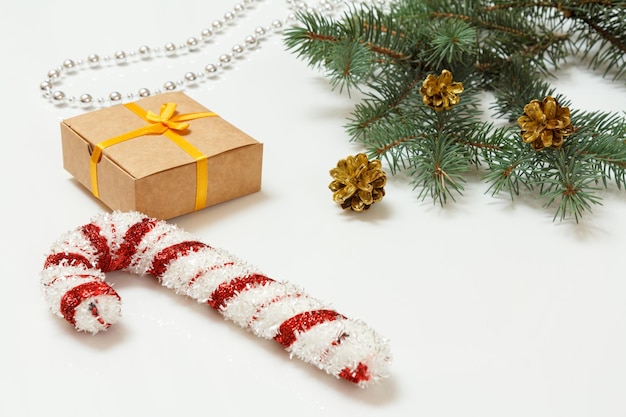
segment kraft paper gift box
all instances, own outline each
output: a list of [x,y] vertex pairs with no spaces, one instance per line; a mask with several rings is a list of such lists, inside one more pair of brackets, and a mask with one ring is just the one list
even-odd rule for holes
[[261,190],[263,145],[181,92],[171,92],[141,99],[133,103],[121,104],[87,113],[64,120],[61,124],[64,168],[105,204],[110,208],[124,211],[135,210],[159,219],[169,219]]

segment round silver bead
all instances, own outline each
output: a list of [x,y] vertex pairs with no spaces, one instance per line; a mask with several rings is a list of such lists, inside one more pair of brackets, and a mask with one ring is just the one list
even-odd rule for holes
[[163,84],[163,88],[167,91],[172,91],[176,89],[176,83],[171,81],[167,81]]
[[100,61],[100,57],[96,54],[91,54],[87,57],[87,61],[90,66],[95,66],[99,65]]
[[114,53],[114,55],[115,61],[119,64],[125,63],[126,61],[127,56],[125,52],[121,50],[119,50]]
[[243,12],[245,9],[244,5],[240,3],[236,3],[233,8],[234,12],[238,14]]
[[235,14],[232,12],[229,11],[224,14],[224,21],[227,23],[231,22],[235,20]]
[[68,96],[66,99],[66,101],[68,104],[73,105],[76,101],[77,100],[76,97],[72,95],[73,96]]
[[51,97],[55,104],[61,104],[65,102],[65,97],[66,97],[64,92],[58,90],[53,92]]
[[258,42],[256,37],[252,35],[250,35],[245,38],[245,43],[246,47],[250,49],[254,49],[257,46]]
[[264,27],[260,26],[255,29],[255,34],[259,37],[263,37],[266,33],[266,29]]
[[122,100],[122,94],[116,91],[109,93],[109,100],[112,102],[118,102]]
[[218,71],[218,66],[217,66],[213,64],[209,64],[205,66],[205,72],[209,75],[213,75],[217,73]]
[[206,28],[201,31],[201,38],[206,42],[208,42],[210,39],[213,33],[211,29],[207,28]]
[[176,46],[174,43],[170,42],[169,42],[164,45],[165,54],[170,55],[170,56],[176,54]]
[[76,64],[73,60],[69,59],[65,59],[67,60],[64,60],[62,65],[63,65],[64,70],[69,71],[71,71],[75,69]]
[[142,97],[146,97],[150,96],[150,90],[146,88],[140,88],[138,91],[138,96],[144,98]]
[[51,82],[49,81],[44,81],[40,83],[40,90],[43,92],[48,92],[52,87],[53,86]]
[[188,72],[184,74],[184,79],[187,84],[195,84],[195,83],[197,80],[197,75],[193,72]]
[[153,95],[158,95],[162,93],[162,92],[159,88],[156,88],[155,90],[154,88]]
[[135,96],[136,95],[132,92],[128,92],[126,95],[126,99],[130,102],[134,100]]
[[81,105],[87,107],[92,105],[92,103],[93,99],[91,95],[87,94],[83,94],[79,97],[79,101]]
[[213,29],[213,30],[217,31],[223,28],[224,23],[220,20],[214,20],[211,25]]
[[149,58],[151,54],[151,50],[149,46],[145,45],[143,45],[138,48],[138,52],[141,58]]
[[191,50],[196,50],[198,47],[199,42],[197,38],[193,37],[191,37],[187,39],[186,44],[190,51]]
[[244,52],[244,48],[243,46],[239,44],[235,44],[231,49],[233,57],[241,54]]
[[232,58],[231,55],[227,54],[223,54],[219,56],[219,59],[220,65],[224,66],[228,65],[231,61]]
[[49,71],[48,71],[47,75],[49,79],[58,79],[61,75],[60,71],[57,69],[53,69]]
[[99,97],[96,101],[99,106],[104,106],[106,102],[105,98],[103,97]]
[[272,28],[276,31],[278,31],[282,30],[282,26],[283,26],[282,22],[279,20],[273,20],[271,24]]
[[233,56],[235,57],[242,54],[244,50],[242,46],[237,43],[238,44],[232,45],[234,46],[230,49]]

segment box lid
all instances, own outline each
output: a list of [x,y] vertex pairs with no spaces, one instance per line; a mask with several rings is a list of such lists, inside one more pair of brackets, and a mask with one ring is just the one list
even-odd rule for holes
[[[142,136],[105,148],[102,154],[135,178],[141,178],[176,167],[196,162],[193,158],[164,134]],[[150,124],[136,114],[121,104],[66,119],[63,123],[74,131],[92,146],[117,136],[143,127]],[[190,143],[210,159],[211,157],[236,148],[257,144],[259,142],[218,116],[200,118],[190,121],[188,130],[175,132]],[[164,103],[176,103],[176,114],[182,114],[211,111],[183,93],[179,92],[169,92],[141,99],[135,102],[143,109],[158,114]]]

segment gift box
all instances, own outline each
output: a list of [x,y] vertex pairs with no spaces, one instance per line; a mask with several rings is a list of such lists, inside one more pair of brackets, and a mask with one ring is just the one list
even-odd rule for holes
[[258,191],[261,187],[262,154],[263,145],[181,92],[170,92],[94,111],[64,120],[61,124],[64,168],[106,205],[111,208],[124,211],[135,210],[159,219],[168,219]]

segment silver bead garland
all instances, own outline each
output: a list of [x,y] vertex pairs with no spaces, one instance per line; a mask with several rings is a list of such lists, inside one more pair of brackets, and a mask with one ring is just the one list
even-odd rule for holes
[[[295,0],[287,0],[288,16],[284,19],[275,19],[267,26],[259,26],[250,34],[245,37],[243,43],[233,45],[229,51],[218,55],[217,62],[206,64],[201,72],[187,71],[180,80],[167,80],[157,88],[149,89],[143,86],[135,92],[122,93],[114,90],[105,97],[95,97],[87,92],[78,96],[68,95],[63,91],[54,88],[65,77],[75,74],[80,70],[95,69],[108,65],[124,66],[140,60],[164,57],[172,57],[189,52],[196,52],[212,40],[220,30],[231,24],[258,0],[243,0],[223,14],[223,18],[212,21],[211,25],[200,32],[198,37],[192,36],[182,43],[167,42],[162,48],[142,45],[135,51],[116,50],[112,56],[107,55],[89,54],[85,60],[65,59],[59,67],[51,69],[39,86],[42,95],[56,105],[78,105],[85,108],[111,105],[169,91],[182,90],[186,87],[195,85],[215,76],[218,72],[230,66],[234,60],[255,49],[263,38],[273,33],[281,33],[285,25],[293,24],[297,11],[316,12],[326,14],[332,14],[345,1],[339,0],[321,0],[315,9],[304,2]],[[382,6],[386,0],[371,0],[375,5]]]

